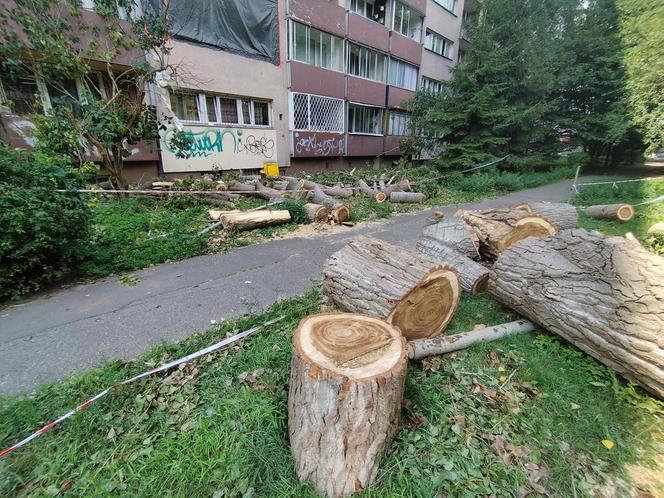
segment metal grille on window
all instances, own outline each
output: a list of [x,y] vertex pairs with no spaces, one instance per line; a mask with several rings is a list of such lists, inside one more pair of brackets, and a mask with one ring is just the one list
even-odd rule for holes
[[294,130],[303,130],[327,132],[344,132],[344,100],[307,94],[293,93],[293,106]]

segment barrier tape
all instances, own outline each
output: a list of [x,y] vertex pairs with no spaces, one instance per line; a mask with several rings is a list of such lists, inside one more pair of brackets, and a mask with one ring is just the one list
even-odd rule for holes
[[232,344],[253,334],[273,324],[285,319],[287,315],[283,315],[274,319],[225,339],[205,348],[132,377],[116,384],[100,392],[86,401],[82,403],[72,410],[66,413],[0,453],[0,459],[45,433],[67,419],[104,397],[116,387],[127,385],[154,374],[165,371],[184,363],[188,362]]

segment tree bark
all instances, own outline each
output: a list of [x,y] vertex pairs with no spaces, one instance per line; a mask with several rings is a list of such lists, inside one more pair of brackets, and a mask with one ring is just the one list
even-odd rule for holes
[[229,230],[233,229],[242,230],[248,230],[287,223],[291,220],[290,213],[286,210],[261,210],[263,211],[245,212],[223,214],[220,218],[224,227]]
[[229,184],[229,190],[234,191],[240,192],[242,195],[246,195],[257,196],[256,192],[256,188],[254,184],[243,183],[238,181],[234,181]]
[[397,203],[421,203],[425,201],[426,197],[423,193],[392,191],[389,197],[390,202]]
[[406,344],[398,329],[381,320],[363,315],[336,313],[323,313],[303,319],[294,334],[288,405],[288,422],[290,445],[299,479],[309,481],[318,493],[329,497],[348,496],[363,489],[375,479],[381,459],[398,428],[407,364],[407,351]]
[[387,197],[385,193],[379,191],[371,188],[364,180],[360,179],[358,182],[359,189],[365,194],[371,198],[373,198],[376,202],[381,203],[385,202]]
[[255,185],[256,196],[269,201],[270,202],[276,202],[284,199],[284,192],[264,186],[260,181],[257,181]]
[[389,197],[394,192],[410,192],[411,188],[410,184],[407,180],[403,180],[396,184],[385,185],[383,180],[380,180],[380,190],[385,193]]
[[471,231],[462,220],[456,217],[445,217],[439,222],[426,226],[423,230],[423,236],[436,240],[450,247],[465,256],[469,258],[475,259],[479,257],[478,247],[471,237]]
[[450,321],[459,303],[461,288],[457,272],[452,268],[436,264],[413,251],[389,244],[371,237],[358,237],[328,258],[323,271],[323,291],[344,311],[362,313],[383,318],[397,326],[408,340],[440,335]]
[[630,220],[634,217],[635,211],[634,207],[628,204],[612,204],[610,205],[597,205],[586,207],[585,212],[586,216],[598,219],[611,219],[625,222]]
[[533,214],[540,216],[544,218],[555,226],[557,230],[573,229],[577,227],[578,223],[578,212],[576,207],[566,203],[534,202],[529,204]]
[[309,190],[320,190],[326,194],[333,197],[346,198],[353,196],[353,192],[352,188],[348,188],[341,186],[328,187],[303,178],[299,180],[299,184],[302,189]]
[[516,244],[501,254],[494,266],[490,276],[489,291],[497,300],[537,323],[547,330],[559,335],[603,363],[663,399],[664,396],[664,259],[649,252],[633,238],[606,237],[599,233],[579,229],[563,231],[555,237],[527,239]]
[[340,223],[348,220],[350,212],[348,207],[345,203],[326,194],[321,189],[315,189],[309,193],[309,200],[316,204],[321,204],[327,208],[332,219],[336,223]]
[[460,276],[461,287],[467,292],[474,294],[486,291],[489,277],[489,270],[485,267],[435,239],[424,237],[417,242],[417,250],[432,260],[436,263],[450,266],[456,270]]
[[327,221],[328,217],[328,211],[326,207],[318,204],[307,203],[303,205],[305,210],[306,210],[308,217],[311,222],[323,222]]

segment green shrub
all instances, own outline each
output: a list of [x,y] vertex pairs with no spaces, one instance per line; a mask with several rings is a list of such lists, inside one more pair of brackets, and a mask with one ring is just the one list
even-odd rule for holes
[[[48,157],[43,154],[11,149],[6,145],[0,144],[0,250],[0,299],[17,298],[24,294],[38,289],[46,283],[62,277],[69,271],[80,257],[87,231],[90,214],[84,198],[72,190],[81,187],[83,179],[77,170],[72,169],[66,157]],[[55,189],[67,189],[71,192],[57,193]]]
[[284,199],[277,207],[283,210],[288,210],[290,214],[292,222],[300,224],[304,224],[309,223],[308,215],[304,207],[304,202],[299,202],[292,199]]

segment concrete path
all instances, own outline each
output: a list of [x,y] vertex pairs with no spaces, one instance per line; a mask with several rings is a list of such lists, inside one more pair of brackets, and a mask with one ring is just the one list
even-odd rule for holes
[[[424,221],[431,214],[429,210],[395,217],[381,223],[366,223],[342,232],[312,237],[277,240],[234,250],[224,254],[202,256],[171,264],[164,264],[136,273],[142,280],[131,288],[118,284],[116,278],[54,292],[0,310],[0,393],[28,392],[43,383],[55,381],[76,370],[98,365],[105,360],[134,358],[162,340],[178,340],[205,329],[215,320],[240,315],[252,309],[265,309],[278,299],[295,296],[310,288],[312,279],[319,278],[325,259],[355,235],[370,234],[390,242],[413,246],[421,232]],[[536,200],[561,201],[570,197],[570,180],[464,206],[458,205],[446,207],[443,211],[452,212],[459,207],[485,208]]]

